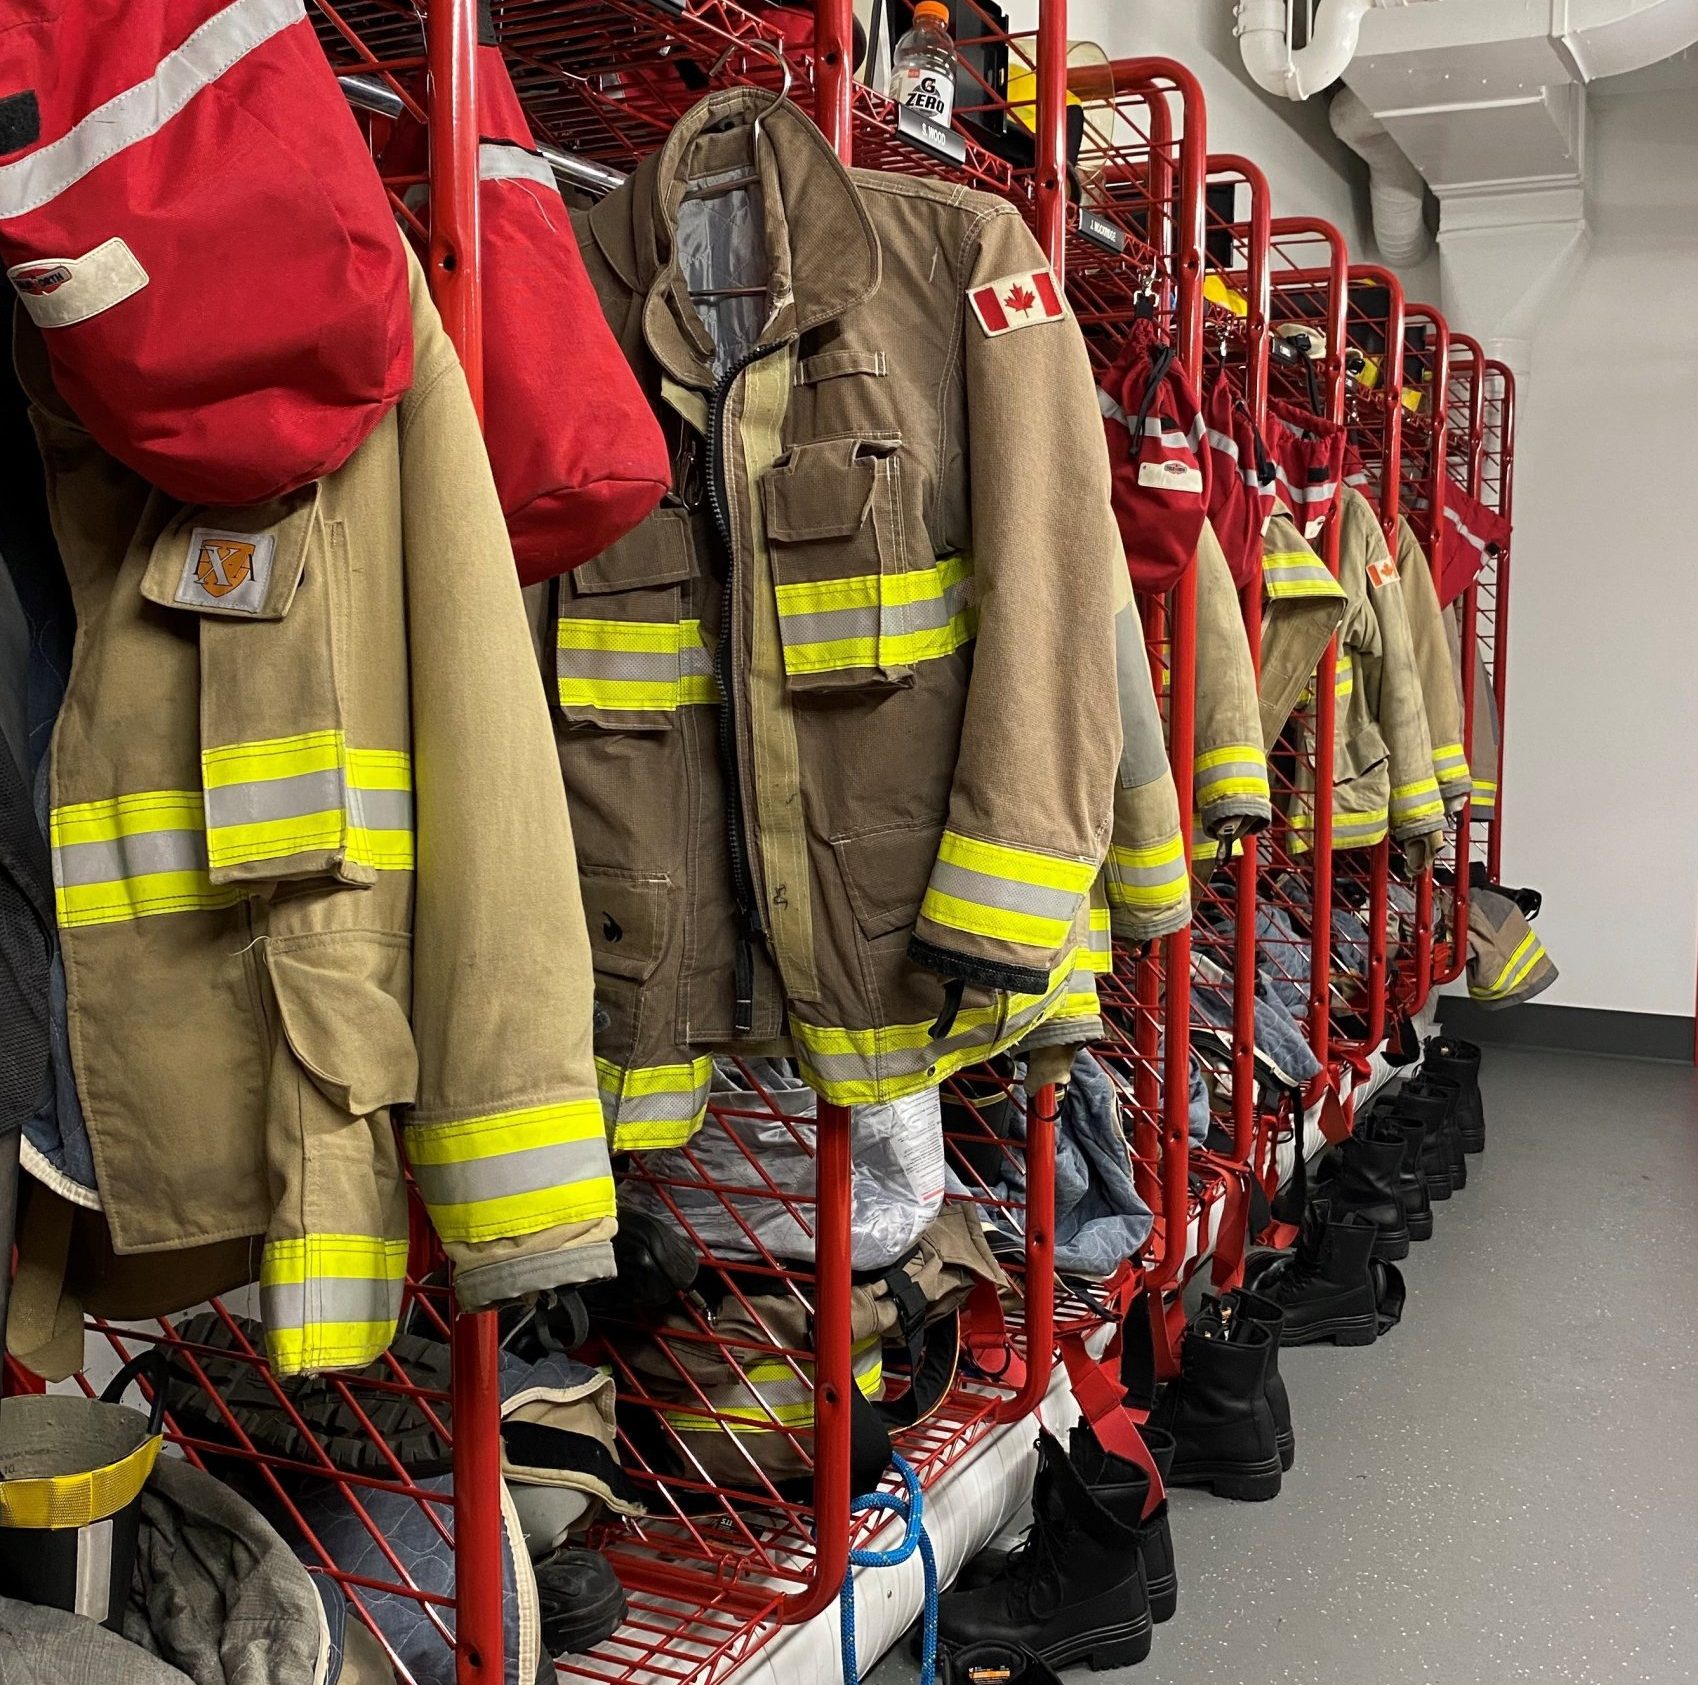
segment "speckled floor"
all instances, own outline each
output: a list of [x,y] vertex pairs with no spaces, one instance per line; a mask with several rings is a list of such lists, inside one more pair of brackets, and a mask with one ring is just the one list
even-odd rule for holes
[[[1283,1354],[1298,1436],[1298,1464],[1274,1503],[1246,1506],[1182,1491],[1172,1501],[1182,1605],[1140,1668],[1095,1676],[1100,1685],[1684,1685],[1698,1679],[1698,1079],[1690,1068],[1510,1049],[1487,1049],[1488,1153],[1471,1159],[1468,1189],[1437,1209],[1437,1233],[1404,1263],[1410,1302],[1402,1325],[1370,1349],[1307,1348]],[[889,1661],[878,1685],[901,1685],[912,1668]]]

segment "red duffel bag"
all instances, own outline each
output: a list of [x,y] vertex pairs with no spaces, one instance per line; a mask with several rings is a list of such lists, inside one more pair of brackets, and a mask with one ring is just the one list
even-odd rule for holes
[[101,447],[179,500],[232,505],[264,502],[338,468],[412,383],[412,347],[405,259],[385,190],[299,0],[9,0],[0,29],[0,263],[43,336],[57,389]]
[[1489,559],[1496,559],[1508,544],[1511,527],[1501,514],[1484,505],[1452,480],[1445,489],[1445,530],[1435,584],[1441,606],[1448,606],[1466,590]]
[[1147,593],[1162,593],[1172,588],[1192,562],[1209,506],[1209,454],[1203,445],[1205,429],[1195,388],[1171,347],[1159,338],[1152,320],[1135,318],[1126,342],[1098,390],[1111,464],[1111,498],[1133,584]]
[[[477,62],[485,441],[521,579],[528,586],[587,562],[638,525],[655,508],[670,481],[670,462],[661,429],[606,321],[585,269],[567,210],[549,164],[535,152],[528,124],[499,49],[492,45],[487,14]],[[407,119],[384,152],[385,173],[418,174],[426,167],[427,139],[420,125]]]
[[1217,373],[1205,396],[1203,411],[1210,457],[1208,518],[1221,545],[1235,584],[1241,590],[1261,575],[1262,531],[1274,507],[1276,470],[1267,453],[1245,401],[1225,368]]
[[1346,437],[1340,427],[1284,400],[1269,401],[1269,436],[1267,442],[1277,470],[1277,487],[1307,539],[1314,541],[1337,505],[1341,488]]

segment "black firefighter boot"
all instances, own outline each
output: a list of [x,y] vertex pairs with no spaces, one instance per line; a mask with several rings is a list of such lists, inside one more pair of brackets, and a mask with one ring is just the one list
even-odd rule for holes
[[[1171,1619],[1177,1608],[1178,1581],[1165,1495],[1147,1516],[1150,1482],[1146,1469],[1103,1448],[1089,1422],[1075,1424],[1069,1439],[1070,1458],[1098,1501],[1122,1524],[1137,1530],[1152,1620],[1158,1623]],[[994,1546],[975,1555],[955,1581],[955,1590],[985,1586],[1004,1574],[1010,1551]],[[1171,1436],[1146,1426],[1139,1430],[1164,1482],[1172,1462],[1174,1443]]]
[[1401,1124],[1417,1123],[1421,1130],[1419,1167],[1425,1180],[1430,1201],[1450,1200],[1453,1190],[1450,1153],[1444,1123],[1448,1109],[1447,1096],[1436,1091],[1427,1091],[1407,1082],[1396,1095],[1375,1103],[1372,1115],[1377,1115],[1382,1108]]
[[1245,1316],[1222,1317],[1218,1302],[1206,1303],[1187,1330],[1181,1348],[1181,1375],[1163,1390],[1152,1416],[1152,1425],[1171,1434],[1176,1442],[1171,1477],[1173,1486],[1206,1486],[1218,1496],[1250,1501],[1272,1500],[1280,1490],[1282,1471],[1276,1424],[1267,1391],[1267,1371],[1275,1346],[1268,1328]]
[[1434,1218],[1426,1177],[1421,1167],[1421,1154],[1425,1128],[1418,1119],[1403,1117],[1389,1109],[1376,1108],[1370,1115],[1370,1123],[1377,1128],[1393,1128],[1401,1133],[1405,1144],[1404,1158],[1399,1173],[1398,1186],[1412,1242],[1421,1242],[1431,1238],[1434,1231]]
[[1458,1121],[1462,1095],[1460,1085],[1448,1077],[1430,1076],[1423,1072],[1403,1087],[1405,1094],[1411,1090],[1420,1095],[1436,1095],[1443,1105],[1441,1132],[1453,1189],[1459,1191],[1466,1187],[1467,1167]]
[[1370,1220],[1356,1213],[1335,1214],[1328,1201],[1317,1198],[1306,1210],[1295,1250],[1261,1258],[1250,1286],[1279,1306],[1286,1314],[1282,1344],[1292,1346],[1329,1341],[1339,1345],[1369,1345],[1379,1333],[1378,1298],[1370,1263],[1378,1230]]
[[1039,1465],[1033,1492],[1033,1523],[1023,1542],[1010,1553],[998,1577],[985,1585],[945,1593],[938,1607],[939,1648],[952,1653],[988,1641],[1023,1646],[1056,1670],[1084,1660],[1094,1669],[1132,1665],[1146,1659],[1152,1644],[1152,1623],[1136,1525],[1125,1525],[1095,1494],[1060,1443],[1045,1430],[1039,1436]]
[[1270,1349],[1265,1390],[1276,1428],[1276,1440],[1282,1472],[1290,1472],[1295,1462],[1295,1435],[1288,1393],[1279,1369],[1279,1347],[1283,1339],[1284,1310],[1272,1300],[1247,1289],[1241,1289],[1227,1296],[1233,1313],[1264,1328],[1270,1336]]
[[1408,1256],[1412,1238],[1400,1189],[1400,1177],[1407,1150],[1402,1129],[1369,1116],[1362,1121],[1357,1132],[1344,1140],[1322,1174],[1320,1183],[1336,1217],[1355,1212],[1375,1224],[1374,1258],[1390,1261]]
[[1456,1120],[1464,1151],[1469,1154],[1479,1154],[1485,1150],[1485,1122],[1479,1084],[1481,1052],[1477,1045],[1449,1036],[1439,1036],[1427,1039],[1421,1068],[1422,1074],[1455,1081],[1460,1091]]

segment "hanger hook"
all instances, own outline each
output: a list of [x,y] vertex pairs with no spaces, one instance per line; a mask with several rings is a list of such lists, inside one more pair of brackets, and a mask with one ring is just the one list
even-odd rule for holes
[[771,58],[781,73],[781,85],[772,100],[756,114],[751,127],[751,159],[757,156],[763,122],[787,100],[794,84],[794,71],[780,41],[756,39],[749,43],[757,51]]

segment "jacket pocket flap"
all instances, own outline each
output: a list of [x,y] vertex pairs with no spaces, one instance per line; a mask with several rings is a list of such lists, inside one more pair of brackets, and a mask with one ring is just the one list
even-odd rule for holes
[[941,839],[941,825],[925,823],[893,827],[829,839],[848,898],[864,936],[870,940],[914,925]]
[[643,983],[652,975],[664,954],[671,884],[668,875],[583,865],[580,869],[580,882],[595,971]]
[[155,540],[141,586],[142,596],[162,606],[213,616],[255,620],[281,620],[287,613],[302,577],[310,544],[319,526],[320,485],[316,482],[281,498],[249,507],[192,506],[179,511]]
[[265,946],[266,963],[289,1048],[327,1098],[354,1116],[365,1116],[389,1106],[414,1103],[418,1085],[418,1058],[409,1019],[411,949],[406,937],[340,932],[269,940]]
[[593,595],[682,583],[693,576],[693,549],[688,511],[670,496],[633,531],[565,576],[574,595]]
[[887,455],[894,447],[855,438],[839,438],[797,446],[762,479],[761,490],[767,535],[778,543],[850,538],[861,532],[870,511],[880,453]]

